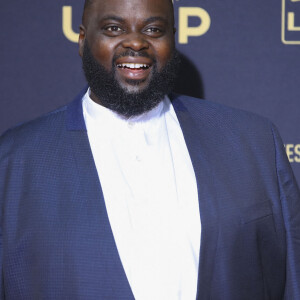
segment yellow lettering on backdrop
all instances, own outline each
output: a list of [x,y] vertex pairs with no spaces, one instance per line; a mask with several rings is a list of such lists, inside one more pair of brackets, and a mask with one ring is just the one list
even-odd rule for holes
[[294,150],[295,148],[295,154],[296,154],[295,158],[295,162],[300,163],[300,144],[297,145],[296,144]]
[[291,162],[295,161],[293,159],[293,154],[294,154],[292,150],[294,145],[292,144],[287,144],[285,145],[286,153],[290,162]]
[[[188,37],[195,36],[200,36],[205,34],[209,29],[211,24],[211,20],[209,15],[206,10],[203,9],[199,7],[180,7],[179,10],[179,43],[182,44],[187,44],[188,42]],[[201,21],[200,25],[196,27],[189,27],[188,24],[188,18],[190,17],[198,17]]]
[[72,28],[72,7],[70,6],[63,6],[62,11],[62,22],[63,32],[67,39],[71,41],[72,42],[78,42],[79,34],[75,33]]
[[291,163],[293,162],[300,163],[300,144],[286,144],[285,147],[288,158]]
[[300,26],[295,26],[295,13],[291,12],[288,13],[288,18],[287,23],[289,32],[290,31],[300,31]]

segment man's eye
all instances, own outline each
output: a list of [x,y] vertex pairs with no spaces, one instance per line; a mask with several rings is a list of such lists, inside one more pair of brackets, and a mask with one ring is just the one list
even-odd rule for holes
[[105,28],[107,31],[114,32],[122,32],[123,31],[120,27],[116,26],[109,26]]
[[153,27],[149,28],[145,31],[148,32],[157,33],[161,33],[162,31],[158,28]]

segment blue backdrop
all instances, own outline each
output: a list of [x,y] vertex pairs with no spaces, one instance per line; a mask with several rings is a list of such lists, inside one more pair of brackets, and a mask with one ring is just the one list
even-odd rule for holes
[[[184,64],[177,87],[177,91],[211,100],[254,112],[267,117],[275,123],[279,129],[285,144],[287,153],[297,178],[300,183],[300,132],[299,128],[300,96],[299,72],[300,68],[300,0],[246,0],[242,1],[232,0],[221,1],[201,0],[174,0],[175,12],[178,31],[176,35],[177,47],[181,53]],[[0,54],[1,65],[0,70],[1,103],[0,124],[0,133],[18,123],[31,119],[71,101],[85,84],[76,42],[81,16],[83,1],[42,1],[38,0],[22,1],[11,0],[0,2],[1,41]]]

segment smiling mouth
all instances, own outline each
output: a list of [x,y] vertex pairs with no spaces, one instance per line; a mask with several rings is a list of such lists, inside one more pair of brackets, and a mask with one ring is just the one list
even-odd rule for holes
[[121,64],[117,64],[117,67],[121,69],[140,70],[146,70],[150,68],[150,65],[146,64],[130,63],[123,63]]

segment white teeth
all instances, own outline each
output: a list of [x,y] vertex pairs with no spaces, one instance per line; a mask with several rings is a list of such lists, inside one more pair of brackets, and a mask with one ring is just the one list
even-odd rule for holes
[[140,64],[128,63],[124,63],[122,64],[118,64],[117,66],[121,68],[121,67],[123,68],[127,67],[125,68],[136,69],[145,68],[149,68],[149,65],[145,64]]

